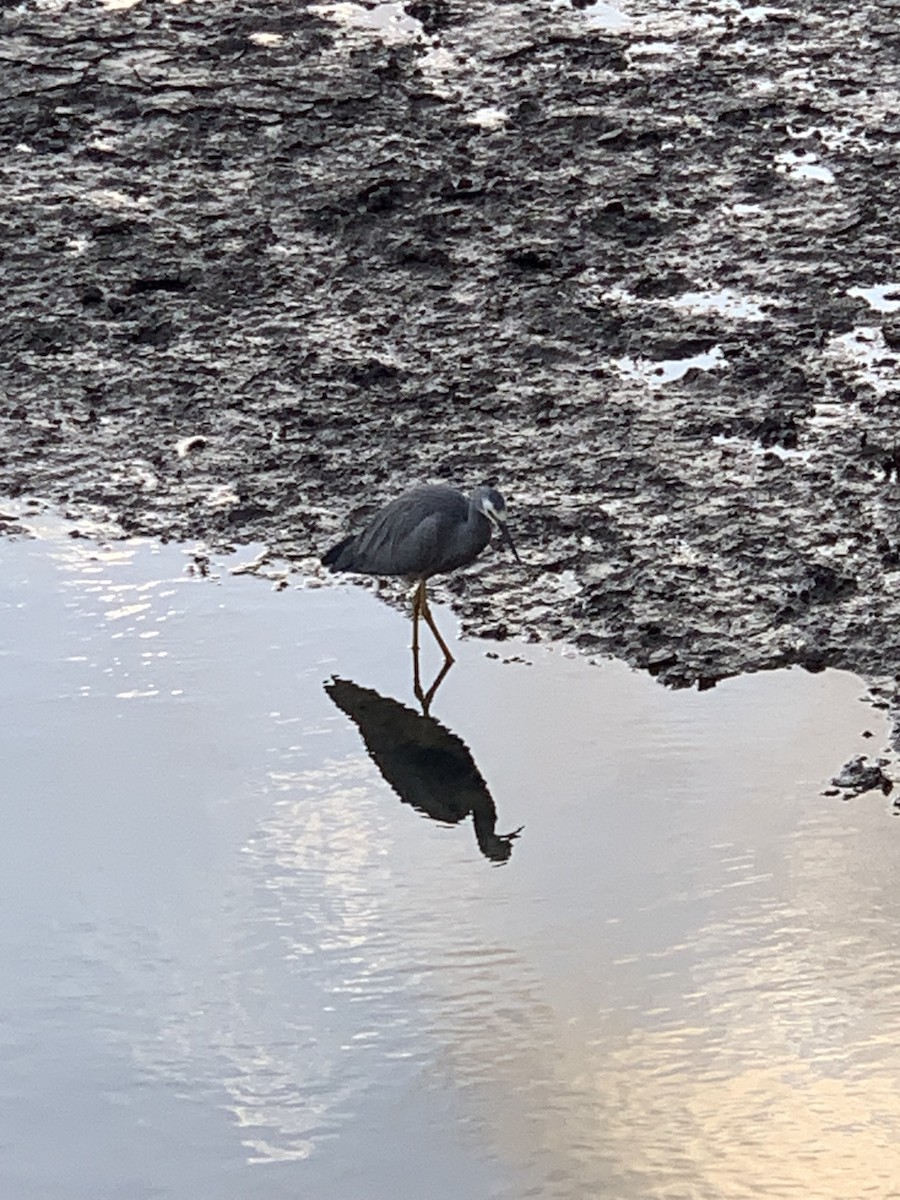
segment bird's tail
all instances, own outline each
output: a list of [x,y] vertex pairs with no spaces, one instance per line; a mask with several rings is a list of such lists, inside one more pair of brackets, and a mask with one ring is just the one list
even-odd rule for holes
[[321,562],[333,572],[349,569],[349,555],[345,554],[355,540],[355,535],[349,535],[333,546],[322,556]]

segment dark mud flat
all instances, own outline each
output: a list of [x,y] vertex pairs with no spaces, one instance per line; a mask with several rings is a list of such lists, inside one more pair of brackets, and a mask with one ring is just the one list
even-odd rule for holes
[[469,632],[564,639],[651,669],[670,685],[709,685],[731,673],[788,664],[850,668],[878,681],[889,699],[900,667],[900,505],[898,501],[898,192],[900,8],[888,0],[850,6],[818,0],[767,7],[711,2],[628,3],[619,18],[603,6],[465,2],[313,6],[253,0],[239,4],[140,2],[121,12],[91,3],[23,3],[2,13],[0,233],[3,275],[1,492],[62,502],[75,517],[112,517],[124,531],[226,543],[260,540],[299,559],[317,552],[345,524],[414,479],[498,480],[510,498],[518,539],[534,571],[527,577],[492,556],[447,586]]

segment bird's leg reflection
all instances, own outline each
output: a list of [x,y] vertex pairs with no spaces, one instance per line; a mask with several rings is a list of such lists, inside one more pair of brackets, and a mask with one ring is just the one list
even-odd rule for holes
[[413,651],[413,688],[414,694],[421,706],[423,715],[429,716],[430,706],[437,691],[453,664],[454,660],[446,659],[427,692],[423,690],[421,682],[419,646],[414,640]]

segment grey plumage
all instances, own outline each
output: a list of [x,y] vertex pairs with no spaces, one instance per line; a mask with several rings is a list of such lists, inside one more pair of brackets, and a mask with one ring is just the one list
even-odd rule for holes
[[453,571],[474,561],[489,543],[493,529],[497,529],[501,540],[520,562],[506,524],[506,506],[502,495],[492,487],[480,486],[468,497],[447,485],[427,485],[412,489],[384,506],[361,533],[345,537],[322,556],[322,563],[334,572],[351,572],[384,576],[403,576],[419,582],[413,601],[414,636],[412,649],[418,653],[418,616],[424,617],[449,662],[454,658],[435,625],[427,604],[425,581],[432,576]]
[[455,570],[474,561],[490,541],[493,524],[499,529],[501,539],[516,553],[505,525],[505,502],[498,490],[488,487],[477,487],[468,500],[461,492],[444,485],[426,485],[408,491],[383,507],[360,534],[343,539],[323,556],[322,563],[335,572],[345,571],[383,576],[398,575],[420,580]]

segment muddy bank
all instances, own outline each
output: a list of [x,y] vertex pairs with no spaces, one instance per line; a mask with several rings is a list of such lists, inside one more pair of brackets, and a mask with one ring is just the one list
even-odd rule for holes
[[852,9],[824,0],[769,9],[729,3],[632,3],[620,14],[603,6],[434,2],[320,6],[252,3],[141,3],[119,11],[87,3],[23,4],[2,14],[0,239],[3,265],[1,494],[45,497],[80,518],[110,517],[124,529],[225,544],[259,539],[298,561],[313,555],[351,521],[413,480],[497,481],[507,494],[529,577],[495,555],[445,585],[470,632],[558,638],[650,668],[671,685],[708,684],[735,672],[795,663],[844,667],[890,681],[900,669],[900,541],[896,431],[900,295],[897,283],[900,9],[881,0]]

